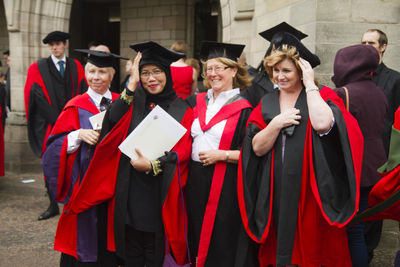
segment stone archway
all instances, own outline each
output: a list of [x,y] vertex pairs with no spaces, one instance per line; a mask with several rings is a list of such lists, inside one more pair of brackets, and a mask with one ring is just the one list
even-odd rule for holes
[[26,71],[30,64],[39,58],[48,55],[47,49],[41,42],[44,35],[53,30],[60,30],[67,31],[69,25],[68,21],[72,0],[60,1],[47,1],[41,0],[33,1],[11,0],[5,0],[4,4],[6,12],[7,26],[9,33],[10,54],[13,55],[11,59],[11,65],[12,89],[11,93],[13,112],[24,112],[23,97],[23,88],[26,76]]
[[11,103],[12,109],[8,116],[5,134],[5,144],[6,148],[5,163],[6,171],[21,172],[36,171],[41,170],[40,159],[35,158],[28,144],[24,105],[24,86],[27,70],[30,64],[41,57],[48,56],[48,52],[47,47],[42,44],[41,40],[50,31],[57,30],[68,31],[71,6],[73,0],[63,0],[49,1],[41,0],[33,1],[11,0],[4,0],[4,4],[9,40],[9,45],[11,57]]

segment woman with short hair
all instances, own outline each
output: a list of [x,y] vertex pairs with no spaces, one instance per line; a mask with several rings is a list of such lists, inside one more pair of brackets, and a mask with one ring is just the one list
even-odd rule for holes
[[274,47],[272,52],[264,61],[265,68],[279,89],[264,96],[250,116],[239,163],[238,193],[240,210],[244,226],[249,236],[260,245],[259,258],[260,266],[351,266],[351,262],[345,228],[357,211],[359,198],[358,188],[362,158],[362,135],[356,121],[345,109],[343,103],[333,90],[327,87],[318,88],[315,84],[313,66],[318,65],[319,61],[296,37],[290,34],[290,43],[285,43]]
[[57,120],[48,139],[45,152],[43,156],[43,168],[44,174],[49,184],[50,193],[54,199],[64,204],[64,210],[59,219],[54,246],[55,250],[62,252],[60,266],[65,267],[94,266],[117,266],[116,258],[113,254],[106,252],[105,243],[98,242],[101,238],[97,229],[99,220],[96,207],[74,216],[65,215],[66,207],[72,194],[77,191],[83,180],[94,153],[95,147],[99,139],[100,131],[92,127],[89,118],[105,110],[110,105],[111,101],[117,99],[119,95],[111,92],[109,88],[115,72],[113,66],[115,59],[123,57],[102,51],[86,50],[80,50],[76,51],[91,54],[85,67],[85,74],[89,87],[86,93],[76,96],[67,103]]

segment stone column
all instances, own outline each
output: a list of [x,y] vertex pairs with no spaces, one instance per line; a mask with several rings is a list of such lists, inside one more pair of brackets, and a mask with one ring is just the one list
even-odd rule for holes
[[49,52],[46,46],[42,44],[41,40],[48,32],[56,30],[68,31],[71,6],[73,0],[63,0],[47,1],[43,0],[31,1],[9,0],[4,2],[7,22],[7,28],[9,32],[9,43],[11,58],[11,105],[12,109],[7,120],[5,135],[5,165],[6,171],[17,172],[29,172],[41,170],[41,163],[40,159],[35,157],[30,148],[28,141],[25,115],[24,94],[24,87],[28,66],[41,57],[47,57]]

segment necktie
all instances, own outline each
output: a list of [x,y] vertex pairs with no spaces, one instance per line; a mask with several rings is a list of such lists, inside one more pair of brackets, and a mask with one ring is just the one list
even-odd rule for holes
[[110,105],[111,104],[111,100],[105,97],[102,97],[100,104],[100,110],[101,112],[107,109]]
[[58,63],[60,67],[60,71],[59,69],[60,73],[60,74],[63,78],[64,76],[64,71],[65,71],[64,67],[64,63],[61,59]]

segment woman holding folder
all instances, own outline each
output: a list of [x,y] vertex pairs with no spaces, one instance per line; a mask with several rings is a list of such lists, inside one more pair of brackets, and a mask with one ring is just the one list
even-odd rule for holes
[[[108,222],[107,235],[108,249],[117,253],[125,262],[125,266],[159,266],[163,264],[165,254],[171,254],[180,265],[188,261],[187,244],[185,234],[185,216],[181,188],[185,185],[187,176],[191,142],[190,129],[193,118],[193,112],[187,103],[177,96],[173,89],[169,65],[183,56],[183,54],[169,50],[156,43],[150,41],[129,46],[138,53],[135,59],[127,87],[121,94],[120,98],[113,102],[104,119],[98,147],[81,188],[73,198],[67,211],[71,213],[79,213],[92,206],[105,201],[109,201],[107,218]],[[139,159],[133,160],[119,151],[118,147],[121,143],[138,125],[157,104],[184,126],[188,131],[174,147],[172,151],[157,159],[148,159],[142,155],[141,151],[136,150]]]
[[246,123],[251,111],[251,104],[240,96],[240,90],[247,88],[250,84],[250,79],[245,68],[235,62],[242,52],[244,45],[208,42],[202,42],[201,53],[203,64],[203,76],[205,80],[205,87],[209,88],[207,92],[198,94],[187,99],[194,108],[194,121],[191,127],[191,134],[193,139],[190,169],[186,190],[189,232],[189,241],[191,254],[197,266],[251,266],[249,262],[240,262],[239,255],[245,255],[242,246],[248,244],[241,222],[236,193],[237,167],[240,150],[245,132]]

